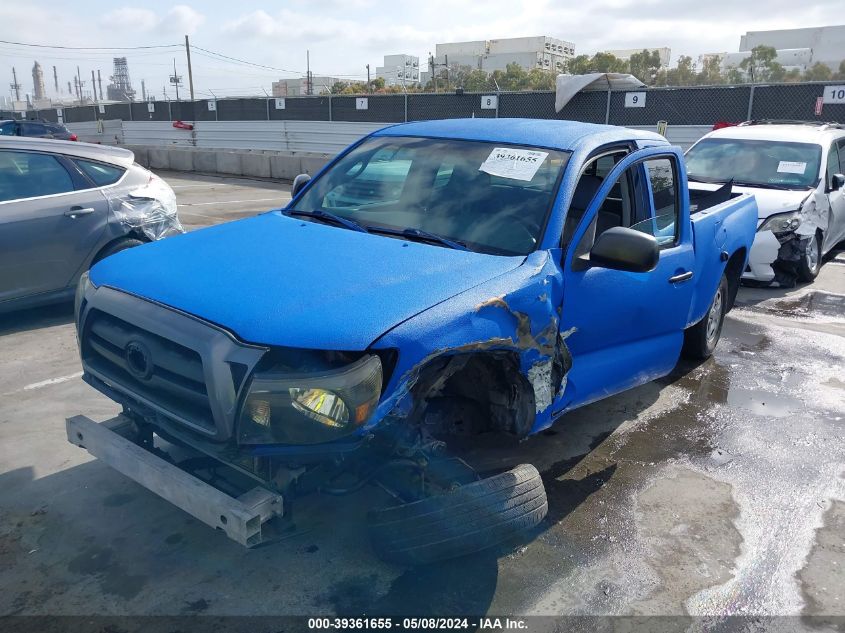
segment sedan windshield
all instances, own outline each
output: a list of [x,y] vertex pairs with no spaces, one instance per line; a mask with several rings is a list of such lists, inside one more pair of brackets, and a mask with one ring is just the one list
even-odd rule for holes
[[705,182],[726,182],[731,179],[737,184],[764,187],[770,186],[775,188],[804,189],[814,186],[818,179],[821,154],[821,146],[814,144],[778,141],[720,138],[709,138],[701,141],[691,148],[685,156],[689,179]]
[[329,214],[336,216],[333,223],[339,226],[338,218],[352,221],[364,230],[451,247],[464,247],[482,252],[507,255],[527,254],[536,248],[569,153],[547,149],[529,148],[498,143],[407,137],[375,137],[366,141],[345,156],[315,182],[288,211],[308,215],[316,221],[330,221]]

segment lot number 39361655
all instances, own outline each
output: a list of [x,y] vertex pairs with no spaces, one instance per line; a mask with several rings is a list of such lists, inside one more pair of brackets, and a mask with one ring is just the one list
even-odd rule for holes
[[845,104],[845,85],[840,85],[836,86],[827,86],[824,90],[824,103]]

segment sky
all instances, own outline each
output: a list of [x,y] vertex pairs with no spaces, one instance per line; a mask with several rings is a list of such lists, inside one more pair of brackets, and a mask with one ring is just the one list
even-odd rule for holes
[[[28,47],[0,42],[0,95],[9,96],[14,65],[24,94],[33,92],[31,70],[35,59],[43,65],[48,95],[54,96],[52,65],[57,67],[60,87],[67,98],[67,83],[79,69],[87,91],[90,87],[91,70],[101,70],[104,86],[112,72],[112,57],[126,55],[133,85],[140,95],[140,80],[160,99],[176,62],[177,72],[187,80],[184,35],[191,37],[194,86],[198,97],[270,94],[270,83],[282,77],[302,76],[306,69],[306,50],[310,50],[312,73],[356,80],[365,79],[368,62],[374,75],[385,54],[409,53],[425,59],[436,43],[540,35],[555,37],[574,42],[576,55],[617,48],[671,47],[673,65],[678,56],[738,50],[740,37],[745,31],[822,26],[841,11],[842,0],[808,0],[797,6],[793,0],[592,0],[588,3],[559,0],[489,0],[469,2],[442,0],[408,3],[397,0],[293,0],[271,3],[248,0],[214,0],[181,4],[160,0],[123,4],[119,1],[30,2],[0,3],[0,41],[68,47],[98,47],[103,50],[78,50]],[[170,46],[166,48],[106,50],[115,47]],[[223,60],[220,54],[269,68]],[[176,94],[167,86],[170,99]]]

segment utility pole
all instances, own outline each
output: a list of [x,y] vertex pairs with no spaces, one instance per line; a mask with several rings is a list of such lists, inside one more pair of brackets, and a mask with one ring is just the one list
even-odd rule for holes
[[437,85],[436,76],[434,71],[435,69],[434,58],[431,52],[429,52],[429,62],[430,76],[433,83],[435,94],[437,91]]
[[145,88],[145,82],[142,78],[141,82],[142,94],[142,100],[146,102],[147,98]]
[[94,103],[98,101],[97,96],[97,85],[95,79],[95,73],[93,69],[91,70],[92,84],[92,91]]
[[368,94],[371,90],[370,75],[370,64],[366,64],[367,74],[367,90]]
[[78,65],[77,67],[77,74],[78,98],[81,106],[82,102],[82,90],[84,83],[81,79],[81,75],[80,70]]
[[189,39],[188,35],[185,35],[185,43],[187,62],[189,84],[190,98],[192,102],[195,98],[193,81],[192,74],[192,67],[191,60]]
[[16,70],[13,66],[12,73],[13,71],[13,81],[11,85],[10,83],[10,88],[14,91],[15,95],[15,100],[20,102],[20,91],[21,85],[17,82]]
[[313,95],[313,90],[311,73],[310,68],[310,50],[307,50],[306,53],[307,68],[306,81],[306,95]]
[[58,96],[60,92],[57,74],[57,69],[55,65],[53,67],[54,80],[54,84],[56,96]]
[[177,75],[176,64],[175,58],[174,57],[173,62],[174,73],[170,78],[170,83],[175,86],[176,96],[176,100],[178,101],[180,100],[179,95],[179,87],[181,83],[182,77]]
[[446,71],[446,87],[447,93],[450,89],[449,65],[448,62],[448,55],[444,55],[444,60]]
[[69,81],[67,82],[68,86],[68,94],[71,98],[73,94],[73,92],[71,82],[72,81]]
[[99,88],[99,98],[101,102],[105,99],[103,97],[102,82],[100,70],[98,68],[97,73],[97,77]]

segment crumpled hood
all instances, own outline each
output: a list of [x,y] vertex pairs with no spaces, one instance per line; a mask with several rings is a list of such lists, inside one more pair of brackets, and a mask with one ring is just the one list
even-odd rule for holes
[[[758,206],[758,220],[764,220],[772,215],[797,210],[803,201],[812,194],[812,190],[782,190],[740,186],[736,185],[732,187],[732,193],[748,193],[754,195]],[[690,189],[713,191],[719,188],[721,184],[701,183],[690,183]]]
[[107,285],[181,310],[227,328],[246,342],[313,349],[362,350],[386,331],[422,311],[461,292],[519,266],[525,258],[485,255],[358,232],[296,219],[274,212],[245,220],[224,224],[123,251],[101,262],[91,270],[90,280],[96,285]]

